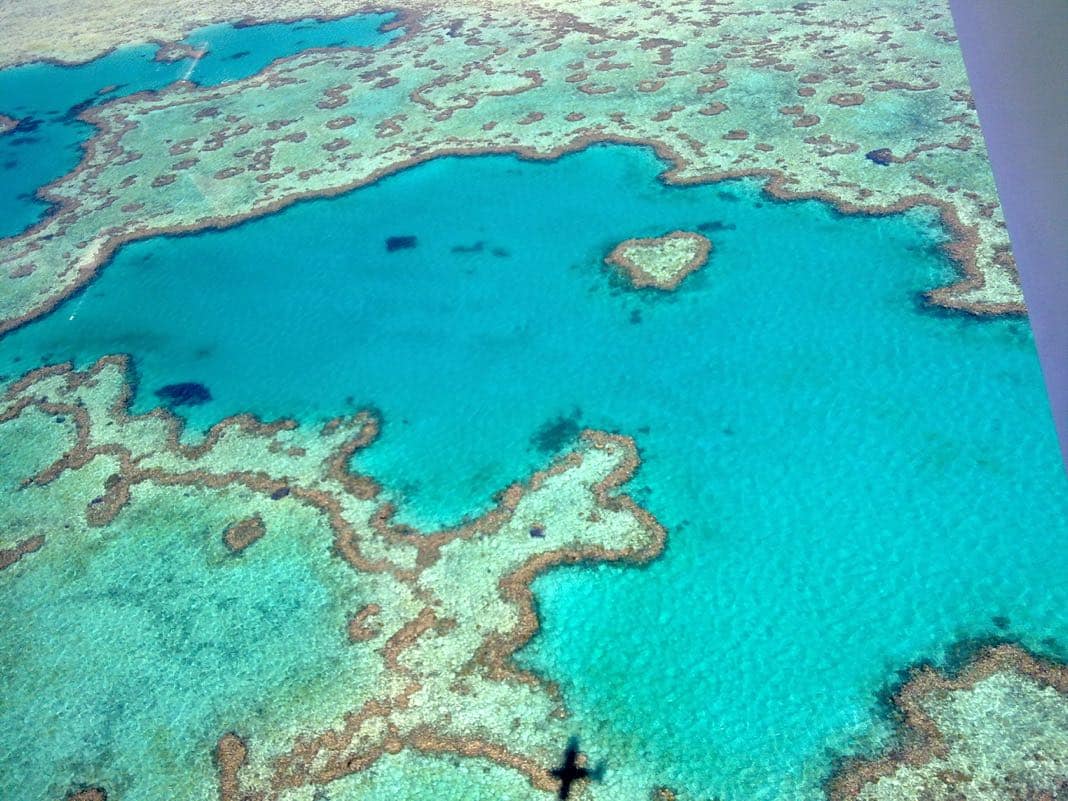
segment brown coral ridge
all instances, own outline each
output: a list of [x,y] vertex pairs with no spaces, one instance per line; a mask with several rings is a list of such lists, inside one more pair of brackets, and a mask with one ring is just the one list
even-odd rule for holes
[[[705,265],[713,246],[708,238],[693,232],[677,230],[660,237],[628,239],[618,244],[605,258],[605,262],[624,271],[635,288],[653,287],[667,291],[674,290],[687,276]],[[642,253],[653,255],[666,244],[681,242],[691,246],[691,253],[688,258],[672,265],[665,275],[655,274],[642,260]]]
[[855,801],[866,786],[893,774],[903,765],[917,766],[947,755],[947,745],[943,733],[922,706],[922,701],[931,694],[971,689],[979,682],[997,673],[1012,672],[1028,677],[1042,687],[1050,687],[1068,696],[1068,665],[1037,658],[1018,645],[1002,644],[981,648],[957,675],[950,675],[927,665],[913,669],[904,683],[891,699],[895,711],[901,715],[899,745],[880,759],[847,759],[828,782],[828,798],[832,801]]
[[223,535],[224,542],[230,551],[235,554],[243,552],[245,548],[257,541],[265,534],[266,530],[263,520],[259,513],[237,522],[227,527]]
[[16,129],[19,123],[19,120],[4,114],[0,114],[0,136]]
[[[520,611],[519,623],[508,637],[489,637],[476,659],[494,676],[512,675],[532,683],[538,680],[530,674],[520,673],[510,661],[511,655],[534,636],[540,626],[530,586],[537,575],[555,566],[585,562],[609,562],[622,561],[639,564],[652,560],[662,552],[667,533],[653,515],[638,505],[627,495],[614,494],[618,487],[630,480],[640,463],[636,446],[630,438],[587,429],[581,433],[581,439],[597,447],[606,447],[613,443],[626,446],[626,456],[614,470],[592,489],[598,507],[616,511],[625,511],[634,516],[651,536],[645,547],[629,550],[609,550],[599,547],[580,549],[560,549],[535,555],[511,574],[502,578],[499,583],[503,595],[517,605]],[[527,485],[533,491],[547,478],[573,466],[582,456],[574,450],[545,470],[535,474]],[[507,491],[501,503],[510,503],[507,494],[518,496],[524,489],[519,485],[515,485]],[[516,496],[512,506],[519,502]]]
[[239,770],[245,763],[248,753],[246,743],[232,731],[221,737],[216,746],[214,757],[219,777],[219,801],[238,801],[243,798],[251,801],[257,796],[242,796],[237,774]]
[[0,570],[10,567],[19,561],[25,556],[38,550],[44,545],[45,539],[44,535],[36,535],[16,543],[13,547],[5,549],[0,549]]
[[155,53],[154,60],[163,63],[169,63],[189,59],[198,59],[204,56],[207,52],[207,48],[197,48],[189,44],[181,42],[171,42],[160,45]]
[[79,790],[73,790],[66,795],[65,801],[107,801],[108,797],[107,793],[103,788],[95,787],[89,787]]
[[[14,383],[4,394],[0,425],[32,407],[48,415],[63,415],[73,428],[74,443],[59,458],[24,483],[44,487],[66,471],[79,469],[100,455],[120,465],[87,513],[89,525],[102,525],[121,512],[137,483],[218,491],[236,485],[281,503],[298,503],[320,512],[333,533],[333,550],[358,571],[389,575],[422,607],[418,614],[371,629],[366,620],[381,613],[369,606],[350,625],[350,637],[357,642],[376,641],[389,679],[358,708],[345,714],[342,728],[299,738],[288,752],[271,759],[271,794],[311,783],[323,783],[363,769],[385,754],[409,747],[421,751],[485,757],[520,771],[539,789],[552,790],[555,785],[542,759],[516,750],[515,744],[477,728],[449,729],[449,719],[410,717],[416,695],[423,691],[466,693],[452,688],[459,682],[502,682],[545,693],[546,711],[560,700],[550,684],[517,668],[510,657],[539,627],[529,585],[538,573],[553,566],[593,560],[644,562],[661,553],[666,533],[656,520],[617,489],[632,476],[640,459],[629,437],[585,430],[577,448],[499,495],[497,508],[458,528],[424,535],[393,523],[393,506],[377,500],[377,484],[348,470],[349,458],[377,434],[377,421],[367,413],[328,421],[318,434],[329,439],[329,455],[312,457],[313,475],[290,467],[308,467],[307,448],[283,448],[276,437],[298,427],[292,420],[264,423],[250,416],[232,417],[213,426],[199,446],[181,445],[181,422],[164,408],[132,416],[126,357],[110,355],[81,373],[68,364],[39,368]],[[546,538],[530,539],[525,519],[513,525],[517,549],[485,591],[508,612],[497,626],[483,630],[459,655],[464,665],[441,676],[410,652],[432,652],[459,623],[441,610],[433,578],[422,577],[441,560],[464,565],[466,550],[446,549],[452,543],[471,540],[473,548],[498,535],[513,519],[525,498],[556,477],[582,467],[590,452],[609,451],[613,458],[582,487],[590,509],[576,509],[593,525],[604,516],[622,511],[623,533],[605,543],[574,530],[554,545]],[[222,789],[233,797],[242,797],[236,776],[246,753],[234,737],[223,738],[217,755]],[[362,502],[371,517],[366,526],[356,525],[342,513],[345,493]],[[229,458],[216,452],[218,444],[230,435],[247,438]],[[288,476],[280,480],[269,475],[270,458],[257,459],[259,450],[283,460],[278,468]],[[122,445],[127,425],[153,436]],[[105,391],[98,404],[86,404],[79,392]],[[255,469],[238,469],[233,462],[256,461]]]
[[378,632],[377,627],[370,625],[368,621],[381,613],[382,609],[379,604],[372,603],[364,607],[348,621],[347,630],[350,642],[365,642],[373,639]]

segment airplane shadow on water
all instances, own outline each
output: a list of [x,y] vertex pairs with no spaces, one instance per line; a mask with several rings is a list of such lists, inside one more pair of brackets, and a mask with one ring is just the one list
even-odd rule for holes
[[558,798],[564,800],[569,799],[574,782],[584,780],[600,780],[603,776],[605,768],[603,763],[592,769],[585,767],[585,755],[580,754],[578,746],[578,737],[572,736],[569,740],[565,751],[562,765],[552,770],[551,775],[560,781],[560,787],[558,791]]

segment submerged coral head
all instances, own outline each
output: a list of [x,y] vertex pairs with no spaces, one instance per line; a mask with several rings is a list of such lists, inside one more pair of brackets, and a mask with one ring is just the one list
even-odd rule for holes
[[388,252],[393,252],[398,250],[415,248],[417,244],[417,237],[410,235],[403,235],[401,236],[391,236],[386,239],[386,248]]

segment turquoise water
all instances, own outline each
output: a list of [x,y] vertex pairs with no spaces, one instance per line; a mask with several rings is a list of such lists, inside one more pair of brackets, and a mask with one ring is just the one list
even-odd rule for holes
[[158,45],[127,46],[83,65],[69,66],[38,62],[0,70],[0,112],[22,121],[19,128],[0,137],[0,238],[15,235],[39,221],[48,209],[48,204],[34,196],[36,190],[74,169],[81,157],[81,147],[96,129],[77,118],[81,111],[93,105],[142,91],[156,91],[182,78],[206,87],[249,77],[276,60],[316,47],[383,46],[401,32],[379,30],[396,17],[393,13],[359,15],[323,22],[309,19],[291,23],[268,23],[238,27],[230,24],[211,25],[194,31],[182,42],[207,52],[200,58],[166,62],[155,61]]
[[30,571],[13,571],[0,582],[0,606],[4,611],[0,666],[4,686],[0,701],[0,797],[6,801],[51,801],[64,798],[73,784],[104,786],[110,799],[172,801],[216,799],[216,775],[211,756],[220,734],[238,725],[252,731],[285,725],[285,713],[314,704],[315,695],[334,682],[358,683],[361,672],[369,676],[373,655],[348,646],[344,637],[345,611],[361,600],[359,581],[345,565],[328,557],[329,532],[308,515],[294,521],[293,529],[265,539],[237,560],[226,549],[219,534],[231,520],[222,502],[170,494],[165,504],[149,502],[132,506],[98,543],[88,548],[64,548],[59,535]]
[[[673,189],[655,179],[664,166],[646,149],[602,146],[546,164],[499,156],[440,159],[339,198],[311,201],[226,231],[148,241],[124,247],[94,283],[51,315],[0,340],[0,373],[14,375],[43,362],[71,359],[83,366],[106,352],[131,351],[138,373],[137,410],[152,407],[156,388],[179,381],[202,381],[214,400],[185,410],[195,430],[236,411],[317,419],[373,403],[385,417],[382,437],[355,466],[381,479],[404,505],[404,519],[424,525],[450,522],[488,507],[491,493],[547,461],[577,425],[634,435],[644,462],[629,490],[669,528],[668,550],[648,568],[565,568],[544,575],[534,585],[544,626],[519,659],[560,683],[584,749],[607,766],[604,783],[624,785],[636,778],[677,787],[691,797],[738,801],[817,796],[835,753],[875,747],[886,733],[875,697],[897,670],[967,637],[1003,633],[1063,657],[1068,599],[1068,495],[1030,333],[1019,320],[983,321],[922,311],[915,294],[951,278],[931,214],[847,219],[816,202],[772,203],[749,181]],[[600,262],[618,240],[704,226],[716,246],[710,263],[671,294],[631,290]],[[14,746],[48,742],[58,765],[64,753],[45,726],[30,715]],[[204,658],[251,672],[263,656],[224,645]],[[166,568],[212,593],[204,557]],[[69,637],[106,637],[131,623],[119,613]],[[56,659],[65,642],[32,642],[33,660]],[[296,638],[289,658],[300,662],[319,645]],[[416,236],[416,248],[388,252],[389,236]],[[25,692],[47,692],[48,676],[31,674]],[[37,598],[39,614],[70,600]],[[994,615],[1010,619],[1007,633],[995,627]]]

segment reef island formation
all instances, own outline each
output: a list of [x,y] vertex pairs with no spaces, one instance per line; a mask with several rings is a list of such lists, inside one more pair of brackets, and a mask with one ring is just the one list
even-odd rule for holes
[[[923,205],[937,210],[953,238],[947,248],[962,272],[959,281],[927,293],[929,302],[978,314],[1020,313],[1024,309],[1001,212],[948,8],[942,0],[839,3],[714,3],[691,0],[636,4],[607,1],[577,4],[414,5],[399,12],[404,34],[380,49],[315,49],[275,63],[257,75],[209,89],[181,81],[162,91],[133,95],[84,111],[82,117],[98,128],[77,169],[38,193],[56,209],[40,224],[0,243],[0,332],[39,316],[87,282],[123,242],[226,225],[279,209],[299,199],[343,192],[410,165],[448,154],[512,153],[531,158],[552,158],[597,142],[641,143],[655,148],[669,166],[662,178],[671,183],[705,182],[742,175],[765,177],[767,191],[780,199],[819,197],[848,213],[883,214]],[[105,7],[60,22],[21,10],[4,36],[37,43],[36,57],[86,58],[118,43],[98,29]],[[67,23],[98,32],[68,44],[53,31]],[[190,14],[189,28],[203,19],[183,5],[174,19]]]
[[685,277],[705,265],[712,247],[712,242],[700,234],[682,231],[676,231],[660,237],[629,239],[619,244],[606,256],[606,262],[621,269],[636,288],[653,287],[664,290],[674,290]]

